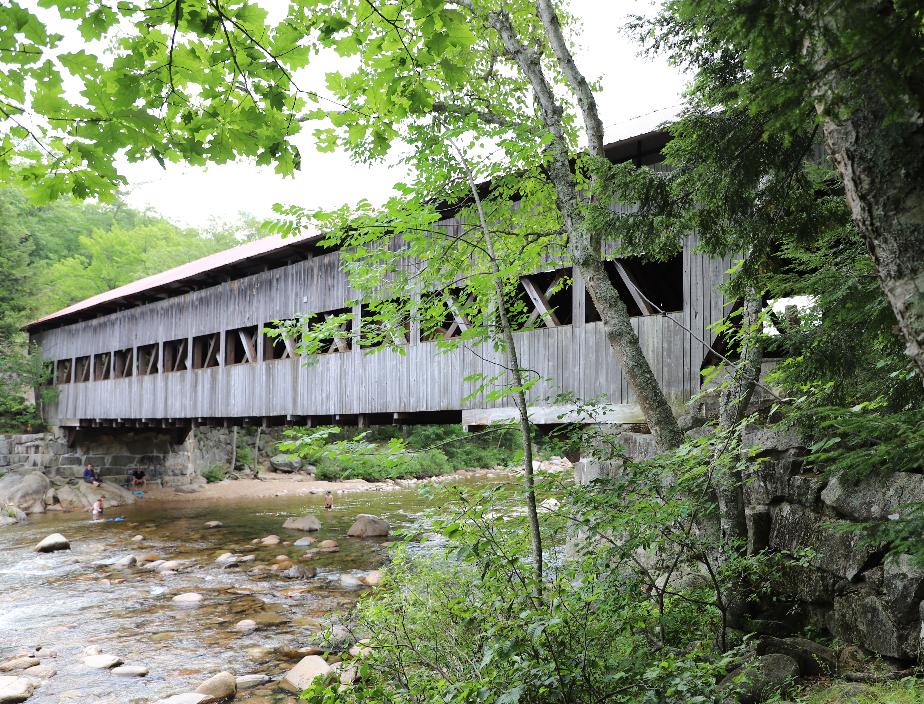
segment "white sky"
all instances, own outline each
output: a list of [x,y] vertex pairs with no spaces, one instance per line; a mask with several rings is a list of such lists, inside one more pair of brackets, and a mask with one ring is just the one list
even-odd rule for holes
[[[352,164],[343,153],[324,154],[314,151],[309,128],[301,134],[302,170],[292,178],[282,178],[271,169],[246,162],[200,168],[168,164],[166,171],[154,162],[126,165],[125,172],[130,182],[124,197],[134,208],[155,210],[180,225],[202,227],[215,223],[236,221],[241,213],[249,213],[261,219],[270,217],[272,205],[278,202],[313,207],[334,207],[363,197],[377,203],[385,199],[402,175],[384,166],[369,167]],[[679,107],[684,81],[681,75],[664,61],[639,57],[637,43],[621,30],[630,14],[651,14],[654,0],[570,0],[571,9],[583,25],[577,59],[580,67],[589,78],[600,78],[602,89],[597,94],[609,141],[645,132],[673,116]],[[317,66],[317,86],[323,86],[323,66]]]

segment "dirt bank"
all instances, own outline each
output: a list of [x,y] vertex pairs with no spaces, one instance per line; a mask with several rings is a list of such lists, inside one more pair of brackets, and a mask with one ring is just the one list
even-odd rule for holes
[[144,502],[184,503],[250,499],[318,494],[323,494],[329,490],[336,494],[345,492],[368,491],[387,491],[419,484],[444,482],[469,477],[505,476],[509,472],[497,470],[463,470],[453,474],[422,480],[389,480],[382,482],[369,482],[360,479],[339,481],[319,481],[303,475],[264,473],[259,480],[251,479],[226,480],[221,482],[201,485],[195,492],[178,491],[173,488],[151,488],[146,491]]

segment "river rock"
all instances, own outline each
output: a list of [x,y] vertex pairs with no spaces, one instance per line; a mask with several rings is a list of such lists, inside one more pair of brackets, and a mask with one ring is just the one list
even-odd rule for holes
[[324,540],[317,544],[317,548],[321,550],[327,550],[339,547],[336,540],[327,539],[329,540]]
[[23,523],[28,521],[28,516],[23,510],[12,504],[7,504],[0,507],[0,525],[11,525],[19,523]]
[[366,514],[359,514],[356,520],[347,533],[348,536],[361,538],[374,537],[383,537],[388,535],[390,528],[388,522],[377,516]]
[[29,656],[22,656],[0,663],[0,672],[9,672],[23,670],[39,665],[40,661],[36,658]]
[[249,633],[254,631],[257,629],[257,625],[256,621],[249,619],[244,619],[235,624],[232,630],[240,633]]
[[223,522],[216,520],[207,521],[204,525],[204,527],[209,529],[223,527]]
[[158,700],[153,704],[205,704],[205,702],[210,701],[209,696],[205,694],[196,692],[190,692],[188,693],[179,694]]
[[45,475],[38,471],[24,472],[13,471],[0,478],[0,505],[10,504],[26,513],[41,513],[45,511],[45,496],[51,487],[50,481]]
[[358,680],[358,669],[354,666],[351,665],[343,668],[340,674],[340,683],[344,685],[350,685],[354,683]]
[[306,567],[299,565],[292,565],[288,568],[280,573],[281,576],[288,579],[309,579],[315,577],[317,573],[317,569],[313,567]]
[[203,597],[201,594],[193,592],[186,593],[182,593],[173,597],[172,602],[181,605],[197,605],[202,601]]
[[111,672],[115,675],[129,677],[144,677],[148,675],[149,671],[147,667],[134,665],[124,665],[113,668]]
[[185,565],[185,561],[181,560],[171,560],[163,562],[157,566],[156,571],[162,573],[169,571],[174,572],[179,571]]
[[98,499],[102,498],[106,507],[111,507],[130,504],[136,502],[136,497],[129,490],[110,482],[104,482],[99,486],[94,486],[81,480],[76,480],[65,485],[60,486],[55,489],[55,496],[58,502],[64,510],[73,511],[88,511]]
[[306,516],[293,517],[287,518],[283,524],[283,528],[292,530],[296,530],[308,532],[319,531],[321,528],[321,524],[318,518],[312,515],[304,515]]
[[374,570],[367,573],[360,578],[362,582],[366,585],[370,587],[377,587],[381,582],[382,578],[382,574],[379,570]]
[[83,655],[88,656],[94,655],[98,655],[102,653],[102,648],[98,645],[88,645],[83,650]]
[[246,689],[262,685],[267,683],[271,680],[267,675],[259,674],[249,674],[236,677],[236,684],[238,690]]
[[137,560],[134,555],[129,555],[115,561],[112,566],[118,568],[128,568],[136,566]]
[[364,586],[364,583],[357,578],[351,575],[346,574],[342,574],[339,579],[340,584],[345,588],[350,589],[356,589]]
[[143,569],[149,571],[155,571],[166,561],[162,560],[155,560],[155,561],[147,563],[143,565]]
[[54,533],[45,538],[34,547],[35,551],[45,553],[70,549],[70,545],[68,540],[64,536],[59,533]]
[[316,678],[323,676],[330,672],[330,667],[324,659],[317,655],[310,655],[303,658],[287,673],[281,682],[282,686],[290,691],[299,693],[311,685]]
[[109,654],[100,654],[96,655],[89,655],[84,658],[84,665],[93,669],[110,669],[119,665],[123,662],[119,657]]
[[273,546],[278,545],[281,541],[278,535],[269,535],[259,540],[260,544],[267,546]]
[[153,562],[161,560],[161,556],[156,553],[145,553],[137,556],[137,564],[140,566]]
[[50,666],[46,665],[37,665],[22,671],[22,676],[37,678],[42,680],[49,679],[57,674],[57,670]]
[[300,547],[304,547],[312,545],[315,541],[315,538],[307,536],[299,539],[294,541],[293,546]]
[[35,682],[25,677],[13,676],[0,676],[0,704],[15,704],[27,700],[31,695],[36,686]]
[[271,457],[269,461],[274,471],[282,473],[291,473],[299,471],[302,467],[303,463],[301,459],[295,456],[283,454],[278,454]]
[[195,692],[208,695],[208,699],[204,700],[203,704],[222,701],[234,698],[237,692],[236,678],[231,672],[223,671],[213,676],[197,687]]
[[756,704],[765,700],[777,693],[784,693],[792,688],[794,681],[799,675],[799,668],[797,662],[787,655],[773,653],[761,656],[733,671],[721,681],[720,687],[742,704]]
[[142,542],[144,539],[143,535],[139,534],[135,535],[130,539],[134,542]]

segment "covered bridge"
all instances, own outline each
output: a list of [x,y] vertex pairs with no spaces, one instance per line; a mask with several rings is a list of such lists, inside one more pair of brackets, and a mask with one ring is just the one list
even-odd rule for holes
[[[468,399],[474,388],[465,378],[475,374],[495,375],[501,360],[490,344],[444,351],[411,324],[404,355],[386,350],[371,354],[355,343],[358,329],[349,331],[306,365],[291,340],[270,339],[262,330],[271,321],[295,318],[306,313],[343,313],[355,297],[339,264],[339,253],[320,248],[317,237],[282,238],[270,237],[213,255],[85,300],[28,324],[30,337],[53,364],[58,397],[49,410],[49,423],[62,427],[187,427],[195,423],[346,424],[449,422],[478,425],[514,415],[511,399],[489,400],[482,394]],[[550,301],[545,297],[552,281],[571,269],[524,273],[520,283],[542,326],[515,334],[522,366],[537,371],[544,379],[529,391],[534,422],[553,423],[563,417],[579,419],[574,409],[549,403],[562,391],[584,400],[605,399],[605,422],[639,422],[642,418],[579,275]],[[653,370],[670,396],[683,401],[698,391],[710,325],[723,316],[723,297],[717,289],[729,264],[695,254],[695,236],[690,236],[676,260],[660,265],[628,260],[609,263],[612,278],[634,316],[633,323]],[[656,164],[668,135],[654,132],[611,144],[607,150],[612,160]],[[637,292],[636,287],[667,313],[661,315]],[[457,334],[463,320],[445,330],[447,336]],[[352,311],[361,329],[361,305]]]

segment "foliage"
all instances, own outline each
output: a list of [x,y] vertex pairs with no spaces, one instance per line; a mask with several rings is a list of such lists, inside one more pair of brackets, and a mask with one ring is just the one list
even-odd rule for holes
[[202,471],[202,476],[206,481],[208,483],[215,483],[223,481],[227,476],[227,469],[225,466],[217,464],[213,464]]
[[808,692],[797,701],[802,704],[924,704],[924,688],[919,678],[908,677],[899,681],[859,685],[855,683],[839,683],[835,684],[823,683]]
[[436,476],[450,472],[452,468],[445,455],[438,449],[410,450],[404,441],[396,437],[381,445],[368,439],[370,432],[346,433],[336,427],[317,428],[296,428],[285,431],[287,439],[277,444],[279,450],[299,457],[317,466],[316,475],[317,479],[364,479],[372,481],[410,477],[421,478]]
[[401,429],[397,427],[382,426],[372,429],[369,434],[370,440],[377,441],[387,440],[401,436],[409,450],[420,451],[431,449],[437,449],[443,453],[453,470],[515,465],[521,460],[521,437],[518,429],[509,427],[501,427],[475,433],[467,432],[459,425],[416,425]]
[[[400,552],[389,569],[384,591],[362,601],[356,615],[356,632],[370,638],[370,654],[360,660],[360,682],[338,694],[338,684],[317,683],[302,696],[309,702],[523,702],[717,702],[716,680],[729,663],[713,651],[714,615],[681,599],[671,600],[667,611],[674,620],[671,643],[659,640],[659,613],[643,581],[601,543],[570,561],[555,560],[538,599],[530,582],[533,573],[519,556],[528,550],[525,518],[511,501],[510,487],[496,487],[474,496],[450,488],[437,525],[450,540],[446,553],[424,558]],[[546,513],[543,522],[546,544],[561,544],[569,523],[558,513]]]
[[50,385],[52,372],[51,366],[35,350],[26,350],[15,344],[0,345],[0,432],[28,432],[40,430],[44,425],[43,411],[46,405],[55,400],[57,393],[55,388]]

